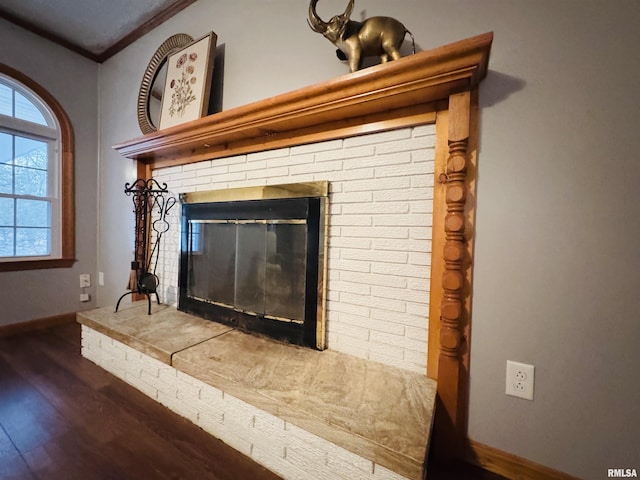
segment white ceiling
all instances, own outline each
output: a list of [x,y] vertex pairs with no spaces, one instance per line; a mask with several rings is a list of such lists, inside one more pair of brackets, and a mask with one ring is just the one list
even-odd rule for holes
[[153,28],[177,13],[196,0],[0,0],[0,17],[5,19],[64,46],[98,62],[102,62]]

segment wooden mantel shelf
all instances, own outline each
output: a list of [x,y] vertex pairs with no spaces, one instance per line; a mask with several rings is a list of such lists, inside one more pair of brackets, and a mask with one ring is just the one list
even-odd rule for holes
[[327,139],[424,123],[424,113],[434,111],[433,105],[441,101],[446,102],[451,94],[474,89],[486,74],[493,34],[489,32],[428,51],[424,51],[384,64],[371,67],[324,82],[240,107],[207,116],[197,120],[152,133],[114,146],[123,156],[143,162],[150,169],[189,163],[226,156],[302,144]]

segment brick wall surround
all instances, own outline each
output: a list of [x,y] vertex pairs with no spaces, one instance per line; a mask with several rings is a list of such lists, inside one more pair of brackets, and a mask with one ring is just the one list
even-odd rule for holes
[[[431,250],[435,145],[435,125],[419,126],[243,155],[154,170],[153,177],[160,182],[166,182],[173,194],[242,187],[328,180],[330,185],[330,208],[328,250],[327,318],[327,348],[362,358],[421,373],[426,373]],[[157,272],[161,280],[161,301],[173,304],[177,303],[179,240],[179,208],[172,210],[172,228],[163,237],[161,255]]]

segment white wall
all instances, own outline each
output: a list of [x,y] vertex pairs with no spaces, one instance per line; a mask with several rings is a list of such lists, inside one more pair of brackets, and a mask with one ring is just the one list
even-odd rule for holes
[[90,273],[95,283],[97,244],[96,219],[97,213],[97,175],[98,111],[97,107],[98,65],[93,62],[0,19],[0,61],[30,77],[56,98],[69,117],[74,130],[75,140],[76,239],[76,262],[72,268],[0,273],[0,325],[16,323],[58,315],[95,307],[95,286],[85,290],[92,295],[92,301],[85,303],[80,302],[79,274]]
[[[420,47],[427,49],[488,31],[496,32],[488,76],[480,90],[481,107],[474,284],[469,435],[472,439],[582,478],[605,478],[607,468],[640,468],[636,439],[640,430],[640,387],[635,368],[639,364],[640,260],[636,240],[640,233],[640,203],[635,200],[640,171],[637,160],[640,84],[640,3],[635,1],[567,0],[405,0],[398,2],[358,0],[353,17],[365,8],[367,15],[386,14],[402,19],[413,32]],[[213,29],[226,48],[223,107],[227,109],[345,74],[348,69],[336,60],[332,46],[306,26],[306,2],[289,0],[228,2],[200,0],[104,64],[101,69],[100,228],[99,269],[105,272],[107,284],[100,292],[100,305],[113,304],[125,287],[132,247],[131,201],[121,193],[125,182],[134,180],[133,164],[113,151],[110,145],[139,135],[135,111],[137,89],[148,59],[164,39],[180,31],[197,37]],[[536,364],[536,394],[533,403],[504,395],[505,361],[509,359]],[[324,0],[318,6],[322,16],[338,13],[347,2]]]

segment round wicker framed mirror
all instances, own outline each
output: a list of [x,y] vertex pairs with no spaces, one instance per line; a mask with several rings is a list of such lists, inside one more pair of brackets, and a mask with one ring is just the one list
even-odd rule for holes
[[173,52],[186,46],[194,40],[190,35],[181,33],[170,37],[161,44],[156,51],[150,61],[144,73],[141,83],[138,96],[137,109],[138,123],[143,134],[151,133],[157,131],[159,123],[159,118],[162,102],[162,96],[164,88],[164,82],[166,74],[166,61],[168,56]]

